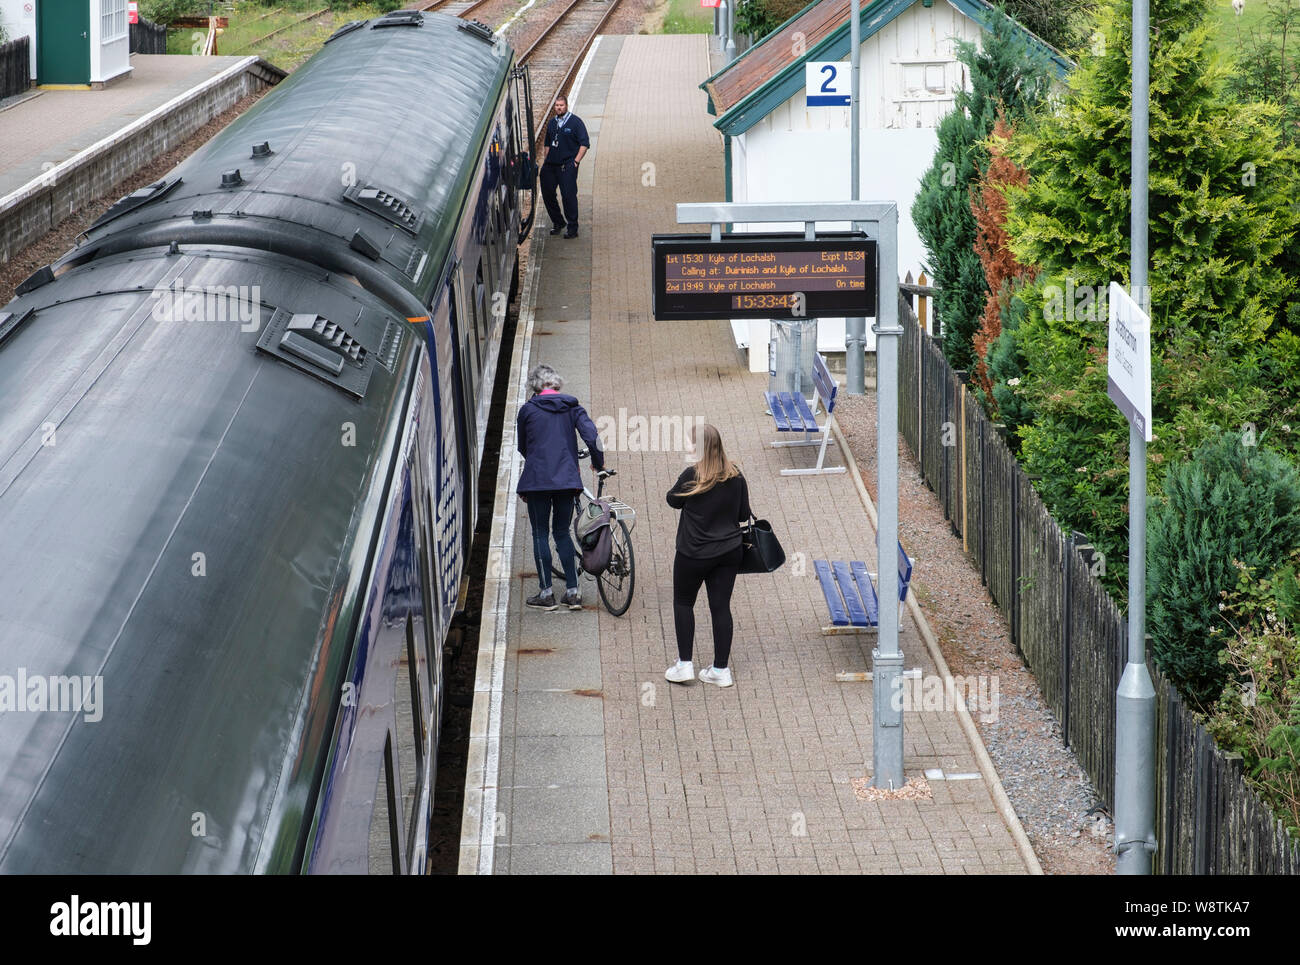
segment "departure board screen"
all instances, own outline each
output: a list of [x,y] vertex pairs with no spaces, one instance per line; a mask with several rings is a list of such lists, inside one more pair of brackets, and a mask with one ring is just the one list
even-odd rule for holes
[[654,235],[652,241],[654,317],[659,320],[818,317],[874,317],[877,309],[876,242],[859,233],[832,233],[808,240],[801,234],[727,234],[714,243],[705,235]]

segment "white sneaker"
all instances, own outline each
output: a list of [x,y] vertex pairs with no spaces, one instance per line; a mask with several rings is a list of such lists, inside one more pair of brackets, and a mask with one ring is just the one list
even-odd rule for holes
[[695,675],[694,669],[692,661],[679,661],[665,671],[665,677],[668,681],[678,683],[684,683],[693,679]]
[[700,680],[707,683],[711,683],[723,688],[733,686],[733,680],[730,668],[716,669],[712,665],[700,671],[699,676]]

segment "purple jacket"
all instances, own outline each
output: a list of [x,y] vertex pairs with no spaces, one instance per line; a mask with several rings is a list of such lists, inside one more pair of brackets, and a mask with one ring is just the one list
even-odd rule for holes
[[596,427],[576,398],[566,394],[537,394],[521,408],[517,421],[516,445],[525,462],[517,489],[518,493],[581,491],[583,486],[577,453],[578,449],[575,432],[581,435],[591,453],[592,464],[597,469],[604,469],[604,457],[599,445]]

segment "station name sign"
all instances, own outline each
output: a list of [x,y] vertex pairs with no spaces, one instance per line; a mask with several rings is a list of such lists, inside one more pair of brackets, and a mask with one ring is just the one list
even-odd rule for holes
[[812,241],[797,233],[767,234],[726,234],[717,243],[700,234],[652,236],[653,286],[653,313],[656,320],[822,317],[875,317],[877,309],[877,243],[858,232],[824,233]]

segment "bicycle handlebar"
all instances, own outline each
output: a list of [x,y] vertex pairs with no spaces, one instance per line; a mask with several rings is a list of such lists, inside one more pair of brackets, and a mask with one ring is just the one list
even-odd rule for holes
[[[597,470],[598,478],[605,479],[617,475],[617,471],[606,469]],[[578,456],[579,460],[588,459],[590,456],[590,451],[584,448],[578,450]]]

